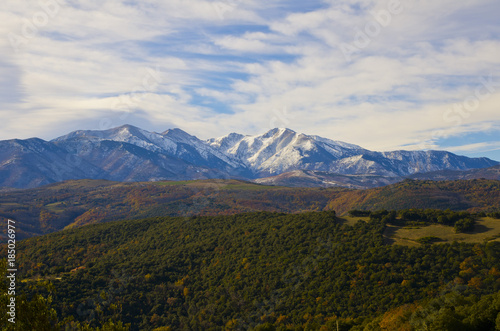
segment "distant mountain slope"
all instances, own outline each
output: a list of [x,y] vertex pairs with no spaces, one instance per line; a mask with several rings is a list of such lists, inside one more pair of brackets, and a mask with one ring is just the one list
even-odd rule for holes
[[475,169],[463,171],[443,170],[412,175],[408,177],[412,179],[429,180],[453,180],[466,179],[464,180],[473,179],[480,179],[482,178],[487,179],[500,180],[500,165],[481,169]]
[[108,140],[93,140],[85,142],[85,148],[82,148],[81,141],[74,139],[64,141],[64,144],[57,143],[58,146],[62,146],[67,151],[75,155],[98,168],[102,169],[102,178],[119,181],[137,181],[166,180],[216,178],[225,175],[222,171],[206,168],[202,166],[197,166],[178,158],[160,153],[156,153],[133,144]]
[[422,181],[408,180],[388,186],[364,190],[352,190],[344,188],[294,188],[274,186],[267,186],[235,180],[219,180],[215,179],[202,181],[121,183],[102,180],[88,180],[68,181],[32,189],[0,191],[0,217],[11,218],[17,221],[19,238],[57,231],[67,227],[76,227],[88,224],[106,222],[115,220],[141,218],[155,216],[180,216],[234,214],[253,211],[289,212],[291,213],[322,210],[334,210],[340,215],[351,209],[387,209],[428,208],[477,211],[492,211],[500,209],[500,181],[489,180],[451,181]]
[[307,170],[296,170],[293,171],[274,176],[257,179],[254,181],[257,183],[267,185],[274,185],[292,187],[344,187],[358,189],[372,188],[392,184],[404,179],[400,177],[390,177],[374,175],[345,175],[326,172]]
[[[356,208],[369,210],[388,209],[403,209],[420,208],[424,209],[429,208],[439,209],[466,210],[476,212],[481,211],[496,210],[500,209],[500,182],[492,180],[464,180],[450,181],[410,180],[408,179],[401,182],[391,185],[374,189],[362,191],[352,191],[345,197],[353,200]],[[339,207],[332,205],[334,209]]]
[[[442,151],[414,151],[373,152],[351,144],[296,132],[289,129],[273,129],[261,135],[249,136],[233,133],[220,138],[203,141],[179,129],[173,129],[160,133],[151,132],[129,125],[102,131],[84,130],[76,131],[48,142],[37,139],[0,141],[0,187],[28,188],[69,179],[102,179],[127,181],[183,180],[217,178],[254,179],[278,175],[293,171],[310,171],[343,175],[366,176],[366,188],[394,182],[390,179],[375,180],[376,176],[397,178],[419,173],[441,170],[466,170],[495,166],[498,162],[485,158],[469,158]],[[302,183],[307,186],[328,186],[332,175],[319,175],[314,181],[304,181],[304,176],[284,176],[292,187]],[[352,182],[339,178],[335,183],[349,187],[363,187],[361,177],[351,177]],[[295,178],[297,183],[291,183]]]
[[288,172],[273,176],[256,179],[253,181],[260,184],[293,187],[344,187],[357,189],[374,188],[396,183],[407,179],[440,181],[457,180],[483,179],[500,180],[500,166],[494,166],[489,168],[475,169],[462,171],[458,170],[443,170],[424,173],[419,173],[405,177],[399,177],[372,175],[345,175],[336,173],[306,170],[297,170]]
[[12,140],[0,141],[0,187],[15,187],[19,188],[39,186],[70,179],[101,178],[102,174],[101,169],[62,149],[51,143],[35,138],[24,140]]

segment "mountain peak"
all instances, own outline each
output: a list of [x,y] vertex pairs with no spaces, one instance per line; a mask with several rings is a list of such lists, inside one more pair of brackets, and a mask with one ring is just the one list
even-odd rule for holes
[[161,133],[161,135],[176,134],[190,135],[188,133],[179,128],[170,128],[172,129],[168,129]]
[[174,129],[169,129],[161,133],[162,136],[177,141],[185,143],[194,142],[198,142],[199,140],[198,138],[178,128],[172,128]]
[[173,137],[177,137],[177,138],[181,137],[186,138],[193,138],[196,136],[191,135],[185,131],[179,128],[171,128],[173,129],[168,129],[161,133],[162,136]]
[[121,126],[102,131],[107,133],[114,134],[127,133],[134,136],[142,136],[145,131],[144,130],[137,127],[129,124],[126,124]]
[[267,138],[275,136],[280,136],[284,134],[296,134],[296,132],[290,129],[286,128],[274,128],[270,130],[262,135],[263,138]]
[[109,130],[118,130],[122,129],[135,130],[139,130],[141,129],[137,127],[129,124],[125,124],[111,129]]
[[221,137],[217,138],[211,138],[205,141],[207,143],[213,147],[218,148],[219,148],[225,151],[229,148],[233,146],[238,142],[245,138],[245,135],[233,132]]

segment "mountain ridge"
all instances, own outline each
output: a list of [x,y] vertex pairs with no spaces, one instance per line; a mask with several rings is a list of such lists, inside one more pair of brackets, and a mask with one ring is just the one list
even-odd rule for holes
[[341,175],[352,175],[379,176],[395,178],[433,171],[446,170],[466,170],[491,167],[500,163],[486,158],[470,158],[443,151],[401,151],[379,152],[368,150],[356,145],[312,135],[302,134],[286,128],[276,128],[259,135],[247,135],[233,133],[217,138],[202,140],[178,128],[168,129],[161,133],[147,131],[131,125],[124,125],[106,130],[77,130],[49,141],[36,138],[24,140],[10,140],[0,141],[0,187],[30,188],[70,179],[104,179],[120,181],[143,181],[209,179],[213,178],[253,180],[275,176],[294,171],[311,171]]

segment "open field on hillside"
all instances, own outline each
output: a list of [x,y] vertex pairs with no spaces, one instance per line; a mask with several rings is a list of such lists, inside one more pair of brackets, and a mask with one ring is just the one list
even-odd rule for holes
[[387,243],[412,247],[420,246],[421,244],[416,240],[426,237],[436,237],[435,243],[450,243],[454,241],[470,243],[480,243],[486,241],[500,241],[500,220],[487,217],[477,220],[473,233],[455,233],[452,226],[436,225],[431,225],[423,227],[403,227],[391,225],[388,225],[384,233]]

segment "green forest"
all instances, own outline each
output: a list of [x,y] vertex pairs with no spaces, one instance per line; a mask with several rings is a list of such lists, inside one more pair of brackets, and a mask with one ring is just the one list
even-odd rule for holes
[[[383,232],[390,225],[409,226],[413,227],[440,224],[466,233],[479,217],[497,217],[496,212],[472,212],[431,209],[411,209],[367,211],[361,208],[349,211],[349,215],[360,220],[350,224],[332,210],[296,213],[270,212],[253,212],[224,215],[175,217],[167,216],[94,224],[27,239],[18,243],[19,287],[23,309],[19,311],[18,330],[363,330],[500,330],[500,242],[497,237],[478,243],[455,242],[443,244],[424,239],[417,248],[388,244]],[[4,315],[1,322],[4,329],[6,324]],[[4,246],[0,256],[6,256]]]

